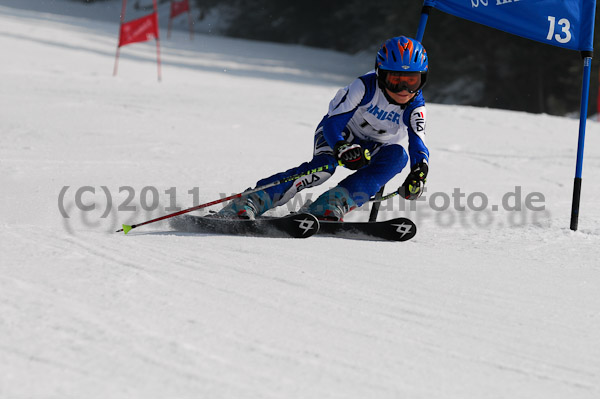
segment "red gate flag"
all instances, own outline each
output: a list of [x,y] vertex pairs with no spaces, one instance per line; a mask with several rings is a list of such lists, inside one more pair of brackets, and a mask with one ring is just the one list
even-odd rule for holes
[[158,80],[161,81],[161,69],[159,37],[159,24],[158,17],[157,0],[153,0],[153,13],[143,17],[125,23],[125,14],[127,6],[127,0],[122,0],[122,10],[120,20],[119,42],[118,42],[113,75],[117,76],[118,63],[120,52],[120,48],[125,45],[138,42],[144,42],[156,38],[158,76]]
[[170,14],[170,18],[174,18],[181,14],[190,10],[189,7],[189,1],[187,0],[182,0],[180,1],[172,1],[171,4]]
[[119,47],[129,44],[138,42],[142,42],[154,39],[158,39],[159,35],[158,20],[158,15],[156,12],[147,16],[122,24],[120,30],[120,34]]
[[190,30],[190,39],[193,40],[193,28],[192,19],[190,11],[189,0],[179,0],[181,1],[172,0],[171,2],[167,38],[171,37],[172,20],[179,15],[186,12],[188,13],[188,19]]

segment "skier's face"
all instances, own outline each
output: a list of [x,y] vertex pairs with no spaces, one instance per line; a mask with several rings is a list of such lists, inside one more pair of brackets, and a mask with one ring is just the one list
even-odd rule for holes
[[385,89],[387,93],[393,100],[399,104],[405,104],[409,102],[416,94],[417,93],[410,93],[406,90],[402,90],[399,92],[393,92],[386,88],[387,89]]

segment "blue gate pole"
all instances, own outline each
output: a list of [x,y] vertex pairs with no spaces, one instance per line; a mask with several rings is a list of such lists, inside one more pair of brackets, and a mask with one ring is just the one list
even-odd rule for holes
[[428,1],[426,0],[423,7],[422,8],[421,15],[417,32],[415,39],[419,41],[420,42],[422,42],[427,22],[430,10],[434,7],[427,5]]
[[574,183],[572,206],[570,226],[571,230],[576,231],[578,227],[579,210],[582,179],[583,155],[584,151],[585,135],[588,107],[592,56],[591,52],[582,52],[582,56],[584,60],[581,101],[580,108],[580,116],[579,133],[577,153],[576,169]]

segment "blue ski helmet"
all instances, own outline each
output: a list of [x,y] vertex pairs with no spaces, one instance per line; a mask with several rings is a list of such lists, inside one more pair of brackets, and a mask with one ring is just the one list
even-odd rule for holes
[[378,51],[376,56],[375,65],[376,72],[380,82],[384,81],[386,72],[394,71],[395,72],[421,72],[421,82],[419,90],[425,85],[428,69],[428,61],[427,52],[420,42],[414,39],[403,36],[399,36],[387,40]]

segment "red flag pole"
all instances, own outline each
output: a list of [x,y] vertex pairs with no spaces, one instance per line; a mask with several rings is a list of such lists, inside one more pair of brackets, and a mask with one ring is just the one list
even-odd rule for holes
[[120,17],[120,25],[118,39],[119,37],[118,42],[115,60],[114,70],[113,72],[113,76],[117,75],[118,66],[118,62],[120,54],[120,37],[121,27],[123,23],[125,18],[126,6],[127,0],[123,0],[122,3],[122,9]]
[[156,29],[157,35],[156,35],[157,57],[157,63],[158,77],[158,81],[161,81],[161,66],[160,49],[159,30],[158,17],[157,0],[153,0],[153,3],[156,21]]
[[115,59],[115,63],[114,67],[113,76],[117,76],[118,62],[120,54],[120,47],[117,47],[116,55]]

